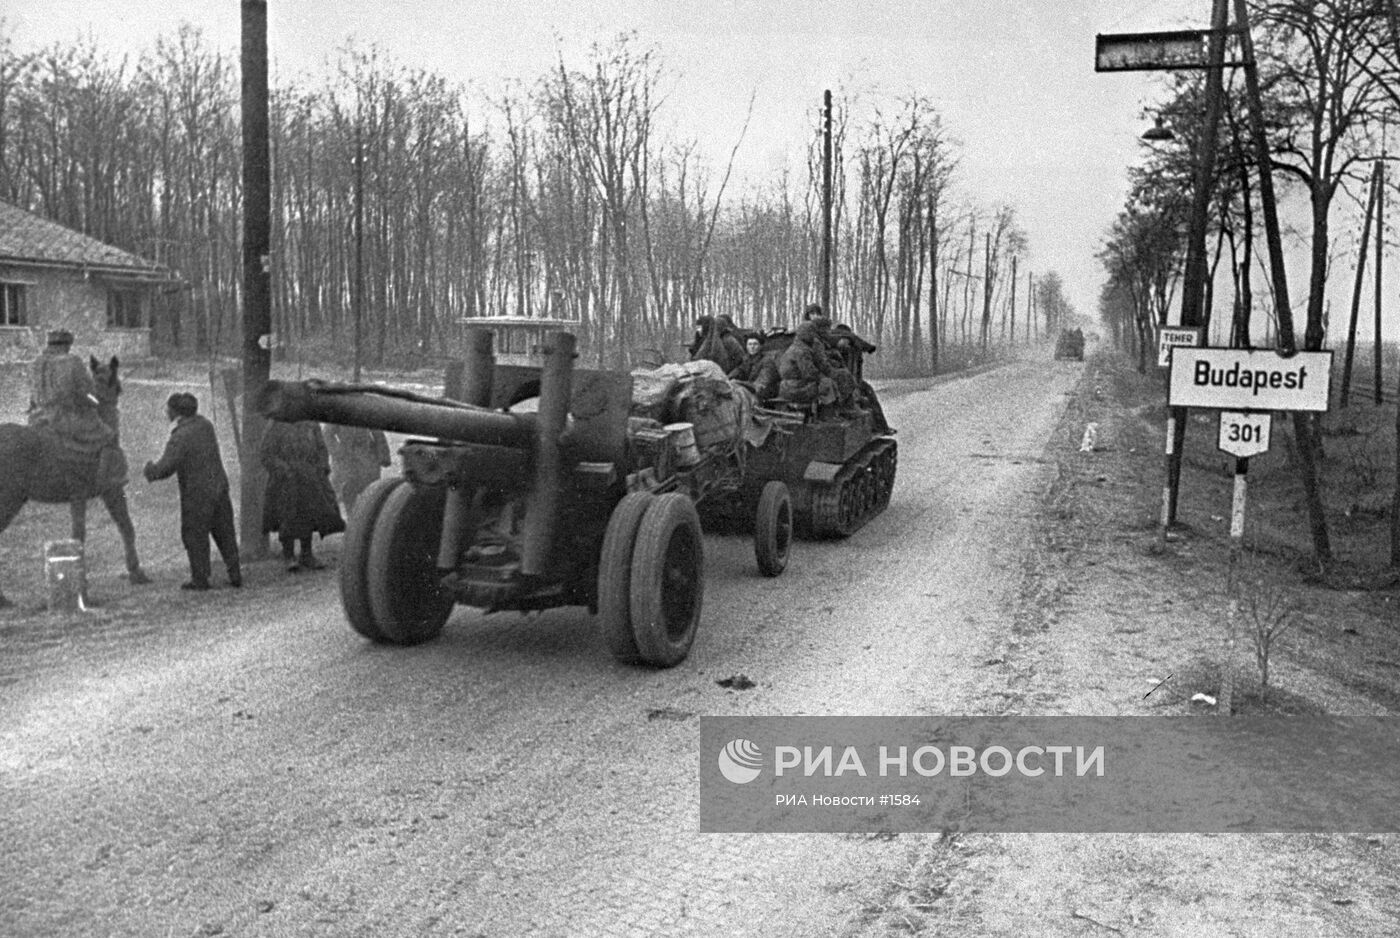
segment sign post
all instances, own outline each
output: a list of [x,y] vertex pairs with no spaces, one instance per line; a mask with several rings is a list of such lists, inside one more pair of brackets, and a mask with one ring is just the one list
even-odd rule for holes
[[1218,409],[1220,413],[1218,448],[1236,457],[1232,500],[1228,583],[1230,595],[1225,661],[1220,697],[1221,712],[1228,715],[1232,709],[1234,648],[1239,609],[1238,567],[1242,546],[1247,498],[1248,459],[1269,450],[1272,411],[1325,412],[1329,409],[1331,351],[1301,352],[1285,355],[1272,350],[1196,347],[1176,347],[1170,350],[1168,405]]
[[1250,412],[1222,411],[1220,416],[1218,448],[1236,457],[1231,517],[1231,545],[1232,558],[1236,555],[1242,541],[1246,508],[1248,463],[1251,456],[1259,455],[1269,450],[1271,414]]
[[[1174,519],[1176,482],[1175,468],[1179,463],[1175,454],[1178,420],[1185,420],[1184,411],[1169,407],[1164,451],[1167,462],[1167,472],[1163,487],[1161,517],[1159,527],[1161,546],[1165,546],[1166,532]],[[1193,347],[1201,345],[1204,329],[1199,326],[1163,326],[1159,332],[1158,364],[1162,369],[1170,366],[1172,350],[1178,347]]]
[[1248,458],[1268,451],[1272,411],[1323,412],[1328,410],[1332,351],[1300,352],[1287,356],[1268,350],[1176,346],[1169,348],[1168,404],[1172,407],[1194,407],[1220,410],[1218,448],[1236,457],[1234,502],[1231,517],[1232,552],[1243,533]]
[[1227,631],[1225,665],[1221,689],[1222,712],[1229,716],[1233,703],[1233,665],[1239,614],[1240,598],[1239,565],[1242,549],[1247,497],[1247,475],[1250,456],[1268,451],[1272,414],[1229,411],[1221,411],[1220,417],[1218,448],[1235,456],[1234,483],[1232,499],[1229,558],[1227,584],[1230,599],[1227,614]]
[[[1203,303],[1207,276],[1206,253],[1206,226],[1216,157],[1217,135],[1223,104],[1223,77],[1228,29],[1228,0],[1212,0],[1211,29],[1168,32],[1102,35],[1096,37],[1095,69],[1100,72],[1196,69],[1206,70],[1204,94],[1205,112],[1199,142],[1194,149],[1194,181],[1186,244],[1180,323],[1191,327],[1203,324]],[[1164,548],[1168,528],[1175,518],[1186,425],[1186,410],[1174,407],[1169,421],[1170,441],[1167,447],[1165,494],[1160,542]]]

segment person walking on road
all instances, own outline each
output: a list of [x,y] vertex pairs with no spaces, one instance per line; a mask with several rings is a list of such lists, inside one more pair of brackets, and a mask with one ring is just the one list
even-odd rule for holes
[[209,590],[211,569],[210,542],[211,536],[226,566],[230,586],[242,587],[241,566],[228,479],[223,466],[215,429],[210,421],[197,413],[197,400],[193,394],[178,392],[169,398],[166,405],[166,417],[175,423],[163,455],[157,462],[146,462],[143,475],[151,483],[176,475],[180,499],[181,537],[188,559],[192,579],[181,587],[188,590]]

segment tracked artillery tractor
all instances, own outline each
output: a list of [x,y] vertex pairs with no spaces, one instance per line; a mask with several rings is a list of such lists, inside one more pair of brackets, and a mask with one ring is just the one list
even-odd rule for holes
[[402,446],[403,477],[381,480],[360,495],[349,521],[340,568],[341,601],[353,630],[373,640],[408,645],[438,636],[456,603],[493,611],[584,605],[597,614],[607,647],[617,659],[667,668],[686,658],[700,619],[704,582],[702,537],[696,503],[724,501],[751,512],[758,569],[775,576],[786,566],[793,527],[793,503],[781,479],[753,479],[745,474],[746,441],[737,421],[733,434],[698,445],[691,434],[632,416],[632,375],[574,367],[575,338],[564,331],[549,335],[540,367],[496,364],[489,331],[471,330],[461,401],[372,386],[269,382],[258,404],[268,418],[284,421],[310,420],[419,435]]
[[[751,448],[745,466],[751,486],[765,480],[779,480],[791,491],[795,523],[800,534],[817,539],[840,539],[852,534],[889,506],[897,469],[898,453],[893,430],[886,422],[875,391],[863,378],[863,356],[876,348],[847,332],[836,337],[846,337],[837,354],[857,385],[859,399],[865,404],[842,413],[813,405],[793,405],[779,399],[766,402],[758,414],[777,419],[774,433],[763,445]],[[795,338],[791,331],[770,334],[763,341],[762,354],[779,357]]]

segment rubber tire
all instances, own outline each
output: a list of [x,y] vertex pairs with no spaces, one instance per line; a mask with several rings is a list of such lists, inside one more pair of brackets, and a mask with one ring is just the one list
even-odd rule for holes
[[453,597],[441,588],[436,565],[446,498],[446,488],[418,488],[403,484],[388,495],[374,525],[367,565],[367,592],[374,621],[385,641],[401,645],[413,645],[428,641],[438,636],[454,608]]
[[360,494],[351,513],[343,540],[338,574],[342,605],[349,624],[357,633],[368,639],[381,642],[385,640],[375,621],[370,603],[367,585],[370,543],[376,521],[388,496],[405,481],[401,477],[378,479]]
[[787,487],[782,481],[772,480],[764,485],[757,505],[754,538],[755,556],[760,573],[764,576],[775,577],[783,573],[787,564],[793,533],[793,513],[791,497]]
[[678,493],[666,493],[655,498],[645,513],[637,534],[632,560],[630,594],[634,637],[642,662],[657,667],[671,667],[684,660],[694,640],[700,617],[703,599],[704,574],[702,533],[694,503],[686,496]]
[[632,563],[637,533],[646,512],[656,498],[650,492],[633,492],[624,496],[614,507],[608,521],[599,556],[597,588],[597,616],[604,644],[615,659],[624,663],[638,663],[640,657],[633,633],[630,591]]

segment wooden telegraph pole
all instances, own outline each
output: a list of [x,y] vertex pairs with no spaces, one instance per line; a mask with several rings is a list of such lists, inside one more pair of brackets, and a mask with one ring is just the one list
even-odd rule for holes
[[242,0],[241,14],[243,241],[242,264],[243,322],[243,397],[240,499],[240,538],[244,550],[255,556],[265,555],[267,539],[262,530],[262,508],[265,477],[258,455],[265,423],[256,405],[257,398],[270,377],[272,330],[270,294],[270,189],[268,121],[267,0]]
[[1360,246],[1345,350],[1339,402],[1339,407],[1343,408],[1348,407],[1360,303],[1369,244],[1370,231],[1375,204],[1377,177],[1376,172],[1377,166],[1373,166]]
[[1386,152],[1383,147],[1381,159],[1375,164],[1376,183],[1375,198],[1376,230],[1375,261],[1374,322],[1374,404],[1379,407],[1383,402],[1383,382],[1382,304],[1385,194],[1384,196]]
[[832,95],[829,89],[824,92],[823,121],[823,188],[822,193],[823,215],[823,232],[821,278],[821,301],[824,316],[835,319],[831,304],[832,266],[832,181],[833,177],[832,110]]
[[[1206,73],[1206,116],[1196,148],[1193,199],[1189,218],[1180,325],[1188,328],[1201,326],[1207,273],[1206,228],[1215,168],[1218,130],[1222,111],[1224,59],[1229,0],[1213,0],[1210,30],[1203,32],[1194,30],[1151,34],[1099,35],[1096,44],[1096,71],[1204,69]],[[1164,544],[1167,530],[1176,519],[1187,411],[1179,407],[1170,407],[1166,436],[1166,476],[1163,492],[1159,541]],[[1204,36],[1207,51],[1202,61],[1199,47]]]
[[[1213,7],[1206,76],[1206,120],[1197,149],[1192,209],[1189,223],[1186,264],[1184,274],[1181,321],[1182,326],[1201,326],[1203,318],[1203,301],[1207,271],[1206,242],[1207,217],[1213,184],[1218,132],[1222,109],[1225,30],[1227,24],[1228,0],[1213,0]],[[1172,408],[1169,418],[1167,482],[1162,513],[1162,536],[1164,540],[1166,529],[1176,521],[1187,416],[1185,408]]]

